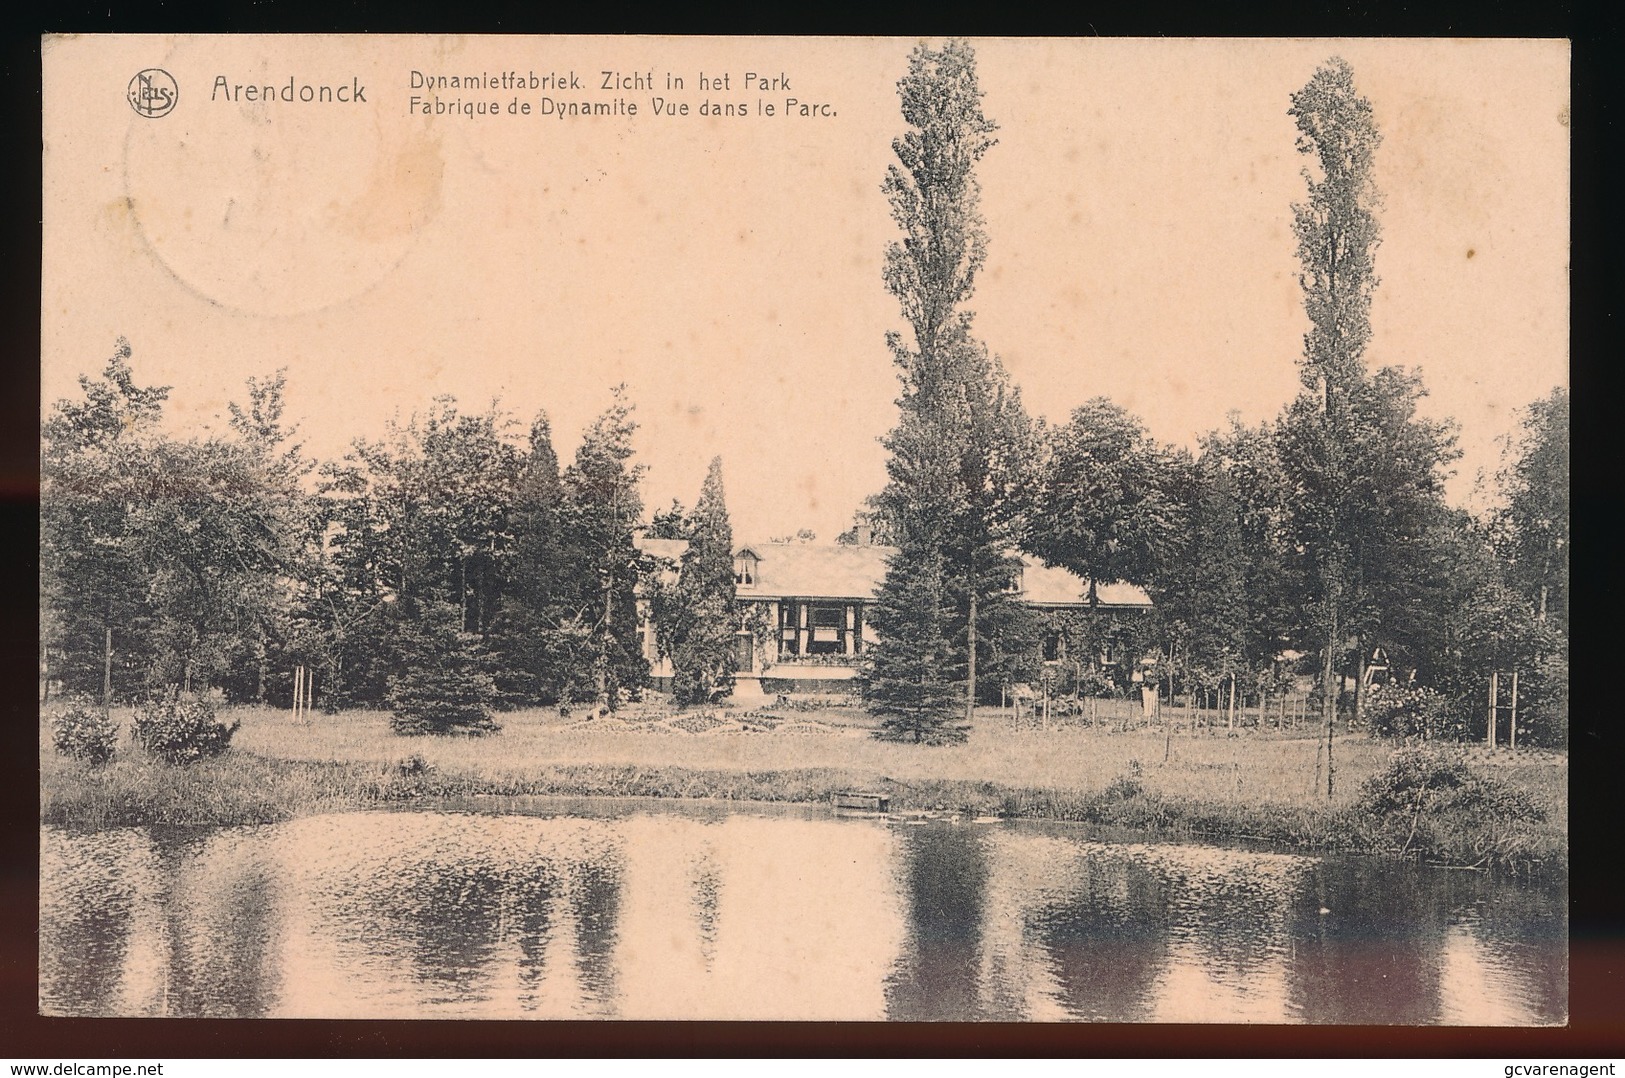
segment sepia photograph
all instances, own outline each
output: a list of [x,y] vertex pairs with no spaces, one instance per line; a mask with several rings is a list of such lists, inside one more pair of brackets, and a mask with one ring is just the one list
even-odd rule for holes
[[45,36],[42,49],[38,1012],[52,1017],[948,1022],[1559,1027],[1569,1022],[1570,43],[1551,39],[1249,39],[85,34]]

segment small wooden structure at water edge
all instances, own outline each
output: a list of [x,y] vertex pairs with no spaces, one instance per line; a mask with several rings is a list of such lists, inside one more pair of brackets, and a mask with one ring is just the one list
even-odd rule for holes
[[838,812],[852,812],[885,813],[889,811],[890,794],[878,792],[844,791],[832,794],[832,807]]

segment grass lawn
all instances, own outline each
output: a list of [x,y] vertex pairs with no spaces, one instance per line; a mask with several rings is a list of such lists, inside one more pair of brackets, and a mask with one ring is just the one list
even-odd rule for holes
[[[1315,848],[1359,848],[1373,840],[1353,805],[1363,781],[1386,766],[1395,745],[1340,732],[1334,747],[1336,797],[1328,803],[1316,764],[1321,741],[1306,730],[1116,728],[1058,724],[1047,730],[1017,728],[998,708],[979,713],[967,744],[940,747],[890,743],[871,739],[872,719],[856,708],[832,706],[808,710],[725,708],[679,713],[648,703],[596,720],[541,709],[500,714],[501,732],[485,737],[397,737],[383,711],[317,715],[296,725],[288,711],[238,707],[222,717],[242,723],[227,755],[179,769],[146,758],[127,738],[112,766],[94,769],[51,752],[48,716],[41,716],[42,820],[86,826],[152,822],[231,823],[273,819],[389,801],[488,793],[701,797],[780,801],[824,801],[841,789],[890,790],[895,808],[1094,821],[1157,831],[1255,837]],[[1566,856],[1567,760],[1565,753],[1535,750],[1491,754],[1481,747],[1465,747],[1469,765],[1527,793],[1547,814],[1514,842],[1519,857],[1545,865]],[[1456,835],[1442,857],[1459,860],[1472,854],[1475,836]]]
[[[244,724],[232,744],[255,754],[291,760],[393,764],[415,753],[440,771],[505,781],[525,778],[548,766],[589,764],[752,772],[838,769],[902,787],[929,781],[950,780],[1095,793],[1138,768],[1144,789],[1169,798],[1325,807],[1324,772],[1315,783],[1320,739],[1303,730],[1175,731],[1057,726],[1048,731],[1015,728],[996,708],[980,712],[967,744],[951,746],[923,746],[882,742],[867,736],[872,724],[857,711],[795,713],[778,729],[746,733],[723,728],[691,734],[639,720],[660,712],[634,705],[608,720],[561,719],[554,711],[536,710],[501,714],[502,732],[487,738],[395,737],[384,712],[314,715],[308,724],[294,726],[288,712],[241,708],[233,713]],[[1564,754],[1544,752],[1497,753],[1468,749],[1475,765],[1489,762],[1543,799],[1557,817],[1566,817],[1567,762]],[[1351,801],[1359,784],[1386,764],[1394,746],[1359,735],[1339,735],[1334,746],[1334,805]],[[738,713],[733,709],[720,709],[719,718]]]

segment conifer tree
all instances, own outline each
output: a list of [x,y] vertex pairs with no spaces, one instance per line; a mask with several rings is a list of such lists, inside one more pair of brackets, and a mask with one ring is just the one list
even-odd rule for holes
[[882,721],[874,736],[886,740],[939,744],[965,740],[969,726],[959,721],[961,695],[950,674],[953,663],[948,633],[952,602],[941,551],[915,541],[902,546],[889,564],[886,581],[869,616],[879,632],[879,642],[868,651],[869,667],[864,684],[866,707]]
[[680,705],[708,703],[731,692],[735,662],[734,642],[737,623],[731,528],[725,503],[720,456],[712,460],[696,506],[687,523],[688,550],[684,553],[676,583],[659,597],[656,619],[661,626],[662,646],[673,665],[673,695]]
[[633,541],[633,532],[644,510],[638,488],[645,467],[630,463],[634,451],[630,440],[637,427],[623,385],[614,388],[612,403],[585,432],[573,463],[565,470],[562,529],[567,563],[574,568],[574,580],[569,601],[573,615],[566,631],[578,644],[569,692],[573,697],[588,689],[597,698],[599,710],[615,710],[623,691],[637,693],[648,683],[649,666],[642,652],[636,591],[645,564]]
[[400,667],[390,680],[387,701],[391,711],[391,728],[398,734],[487,734],[499,729],[492,719],[490,709],[496,694],[478,636],[462,630],[462,605],[433,599],[412,603],[415,609],[397,623]]
[[572,637],[564,631],[570,612],[565,601],[575,574],[565,558],[561,525],[563,491],[548,416],[542,411],[531,425],[528,448],[521,464],[508,523],[514,554],[504,562],[501,599],[489,643],[497,662],[497,687],[506,703],[518,706],[557,702],[563,694],[572,658]]

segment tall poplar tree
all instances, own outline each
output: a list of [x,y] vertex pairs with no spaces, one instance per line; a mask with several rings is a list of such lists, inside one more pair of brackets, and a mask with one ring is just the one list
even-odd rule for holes
[[[974,166],[995,143],[996,124],[984,116],[973,51],[965,41],[949,41],[940,49],[917,45],[898,89],[907,131],[891,143],[896,158],[882,186],[902,238],[887,247],[883,278],[911,332],[886,336],[902,385],[899,424],[886,439],[889,483],[874,505],[899,548],[882,586],[881,607],[926,578],[939,579],[948,604],[941,618],[881,618],[869,699],[876,704],[887,696],[886,673],[908,653],[937,655],[936,679],[961,682],[967,719],[977,696],[978,663],[991,655],[991,639],[1019,637],[1027,612],[1007,591],[1013,572],[1011,535],[1032,434],[1018,395],[999,362],[971,333],[972,313],[965,307],[986,258],[987,241]],[[923,695],[940,702],[941,694],[933,687]],[[946,640],[921,636],[941,632]]]
[[[1301,268],[1299,278],[1310,323],[1299,368],[1305,394],[1294,407],[1304,437],[1286,457],[1297,475],[1300,494],[1296,523],[1309,569],[1310,607],[1322,650],[1322,696],[1327,748],[1330,752],[1347,627],[1345,617],[1356,576],[1350,548],[1355,521],[1349,519],[1352,427],[1351,400],[1364,377],[1363,355],[1370,338],[1369,306],[1376,283],[1372,258],[1381,238],[1375,211],[1381,200],[1372,177],[1374,156],[1380,140],[1369,101],[1356,93],[1351,66],[1334,57],[1292,96],[1289,112],[1298,128],[1297,150],[1315,159],[1319,172],[1304,168],[1307,198],[1293,206],[1293,226]],[[1327,796],[1333,791],[1332,769],[1327,767]]]
[[1371,337],[1370,308],[1376,281],[1373,258],[1381,236],[1375,213],[1381,200],[1373,178],[1374,157],[1380,138],[1369,101],[1356,92],[1350,65],[1334,57],[1290,101],[1299,134],[1296,147],[1319,167],[1304,170],[1307,198],[1292,206],[1301,284],[1310,325],[1300,363],[1302,390],[1277,426],[1283,467],[1289,479],[1292,524],[1303,585],[1308,643],[1320,650],[1328,797],[1333,793],[1332,734],[1347,652],[1353,644],[1356,719],[1360,713],[1363,664],[1396,604],[1405,603],[1425,562],[1425,538],[1442,511],[1443,468],[1457,456],[1451,426],[1418,418],[1415,405],[1424,392],[1416,372],[1387,367],[1369,375],[1363,359]]

